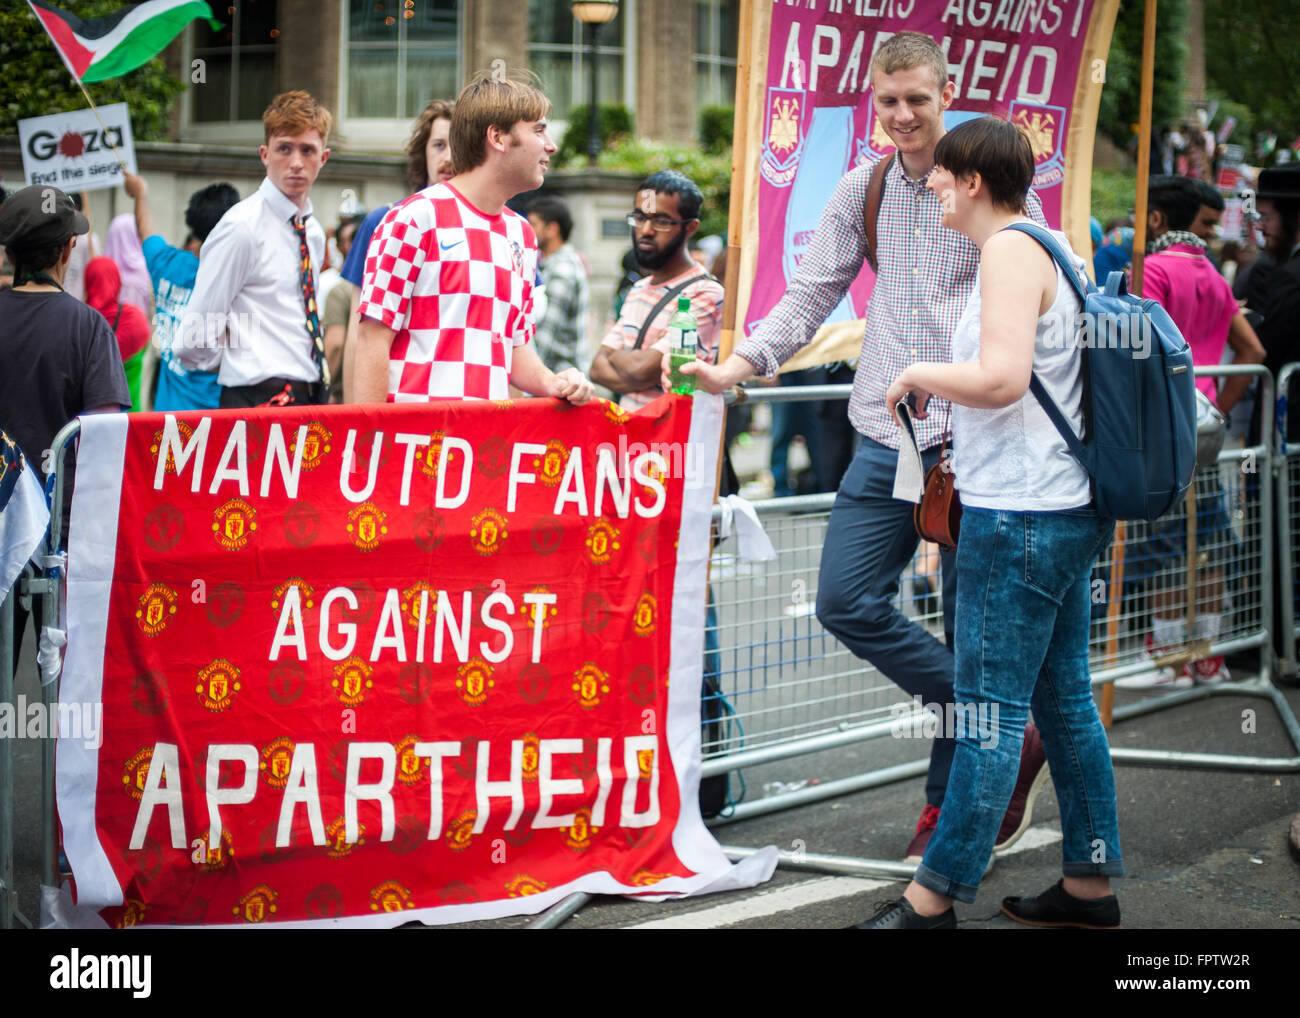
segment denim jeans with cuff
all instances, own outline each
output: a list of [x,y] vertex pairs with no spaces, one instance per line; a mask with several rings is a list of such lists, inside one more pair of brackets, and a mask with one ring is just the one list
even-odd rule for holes
[[1017,778],[1024,728],[1030,707],[1042,739],[1061,812],[1063,872],[1066,876],[1122,876],[1114,779],[1108,741],[1091,693],[1088,654],[1091,566],[1112,536],[1113,522],[1099,518],[1091,507],[1054,512],[997,511],[966,507],[963,512],[957,558],[955,713],[977,723],[957,726],[957,747],[943,810],[914,879],[924,887],[964,902],[973,902]]

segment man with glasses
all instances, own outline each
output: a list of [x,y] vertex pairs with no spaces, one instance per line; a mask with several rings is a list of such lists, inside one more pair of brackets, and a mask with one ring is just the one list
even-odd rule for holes
[[690,256],[686,243],[699,227],[698,212],[703,199],[700,190],[689,178],[677,171],[665,170],[646,178],[637,189],[634,210],[628,215],[637,263],[646,275],[634,284],[623,304],[617,321],[604,338],[590,369],[591,380],[620,395],[620,406],[633,412],[664,393],[661,385],[663,354],[667,347],[667,328],[679,296],[688,297],[697,322],[699,356],[713,360],[722,312],[723,287]]

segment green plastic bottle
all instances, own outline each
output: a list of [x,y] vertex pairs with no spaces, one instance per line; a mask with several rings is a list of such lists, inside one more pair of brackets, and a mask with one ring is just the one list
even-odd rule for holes
[[698,332],[697,322],[691,310],[689,297],[678,297],[676,311],[670,320],[668,328],[668,336],[670,351],[670,392],[689,396],[696,389],[694,376],[680,372],[681,365],[696,361]]

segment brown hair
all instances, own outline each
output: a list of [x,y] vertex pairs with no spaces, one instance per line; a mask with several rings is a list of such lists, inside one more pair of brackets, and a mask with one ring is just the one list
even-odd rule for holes
[[[428,103],[413,126],[412,133],[406,145],[408,184],[412,192],[424,189],[427,185],[431,173],[427,163],[426,148],[435,122],[442,119],[451,120],[454,108],[453,101],[436,99]],[[435,174],[439,168],[433,167],[431,172]]]
[[323,148],[327,145],[332,119],[330,112],[306,91],[296,90],[276,95],[263,114],[265,140],[268,144],[273,136],[295,136],[311,129],[319,131]]
[[550,115],[551,103],[536,85],[536,76],[500,78],[488,72],[480,72],[466,85],[455,102],[449,140],[456,173],[464,173],[484,163],[487,158],[486,130],[493,126],[508,133],[517,123],[540,120]]
[[945,133],[936,146],[934,159],[936,164],[957,177],[963,177],[978,173],[995,208],[1016,212],[1025,212],[1025,200],[1034,174],[1034,158],[1028,137],[1020,128],[1000,118],[991,115],[965,122]]
[[943,51],[933,38],[923,33],[911,31],[903,31],[892,36],[878,49],[873,57],[870,69],[870,76],[873,81],[877,70],[886,75],[927,65],[934,71],[937,86],[941,91],[949,79],[947,60]]

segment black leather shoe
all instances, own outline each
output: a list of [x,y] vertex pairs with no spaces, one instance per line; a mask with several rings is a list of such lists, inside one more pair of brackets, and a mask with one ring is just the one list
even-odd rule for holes
[[904,897],[893,901],[884,902],[878,905],[872,918],[850,929],[957,929],[957,924],[953,907],[938,916],[927,917],[918,915],[908,901]]
[[1017,922],[1038,927],[1067,927],[1098,930],[1120,929],[1120,911],[1117,899],[1114,895],[1096,899],[1078,899],[1064,890],[1062,881],[1036,897],[1009,897],[1002,900],[1002,912]]

